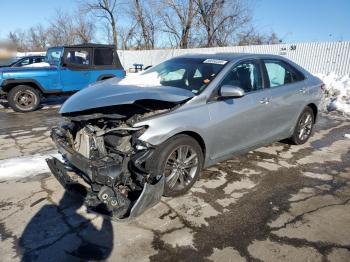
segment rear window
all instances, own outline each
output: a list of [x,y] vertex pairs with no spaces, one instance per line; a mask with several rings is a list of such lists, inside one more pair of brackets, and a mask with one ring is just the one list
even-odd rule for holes
[[279,60],[264,60],[265,65],[267,72],[269,80],[270,87],[277,87],[281,86],[295,82],[301,81],[305,79],[304,75],[295,68],[289,64],[283,61]]
[[98,66],[113,65],[113,49],[109,48],[96,48],[94,52],[94,65]]

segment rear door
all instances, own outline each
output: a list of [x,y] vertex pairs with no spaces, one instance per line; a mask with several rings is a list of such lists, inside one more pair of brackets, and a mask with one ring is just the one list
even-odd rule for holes
[[125,76],[124,70],[120,62],[118,54],[113,47],[95,47],[93,55],[94,57],[93,65],[94,69],[91,73],[90,83],[92,83],[102,79],[113,77],[117,77],[121,78]]
[[266,76],[270,91],[269,96],[269,101],[271,112],[271,119],[270,123],[272,132],[271,135],[273,140],[284,138],[288,136],[293,129],[300,113],[307,102],[308,98],[308,90],[306,89],[305,78],[299,71],[286,62],[278,59],[264,59],[263,62],[265,68]]
[[227,156],[232,153],[247,149],[261,143],[269,136],[271,131],[270,122],[270,116],[271,112],[270,105],[267,101],[269,90],[264,88],[261,63],[257,60],[246,60],[234,65],[230,72],[226,76],[219,86],[228,85],[241,87],[245,91],[245,95],[240,98],[229,98],[221,99],[219,94],[217,99],[208,103],[208,108],[211,120],[211,130],[214,136],[211,140],[211,147],[213,152],[212,159],[216,159]]
[[64,91],[76,91],[81,89],[87,86],[90,82],[91,73],[92,69],[92,48],[66,48],[64,54],[63,58],[63,62],[61,66],[61,81]]

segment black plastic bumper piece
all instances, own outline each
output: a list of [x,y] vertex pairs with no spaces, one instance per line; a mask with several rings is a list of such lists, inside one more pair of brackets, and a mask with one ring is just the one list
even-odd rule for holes
[[[62,137],[60,137],[54,130],[51,135],[59,151],[62,155],[69,165],[66,164],[55,158],[51,158],[46,160],[51,171],[55,177],[66,190],[74,190],[82,187],[77,178],[79,177],[83,178],[91,187],[93,183],[102,184],[111,187],[114,185],[114,178],[124,171],[126,164],[114,164],[113,161],[91,161],[78,153],[68,146]],[[160,201],[164,191],[164,176],[162,176],[156,183],[152,184],[146,182],[140,195],[136,201],[130,203],[129,211],[130,211],[127,217],[122,219],[115,217],[110,212],[111,219],[119,221],[135,217],[139,215],[149,208],[155,205]],[[103,203],[98,197],[98,193],[86,187],[86,192],[85,197],[90,200],[92,199],[95,201],[85,201],[87,207],[96,212],[96,208],[95,207]],[[102,215],[106,215],[106,213],[101,213]]]
[[51,137],[55,143],[58,150],[67,161],[70,165],[79,170],[83,173],[93,182],[109,186],[113,185],[115,181],[115,178],[119,176],[123,171],[124,163],[116,163],[116,161],[108,158],[96,160],[92,160],[88,159],[82,155],[75,151],[69,146],[67,145],[65,140],[58,133],[57,129],[53,129],[51,133]]
[[[84,197],[89,200],[94,199],[95,201],[94,203],[90,202],[84,202],[91,211],[98,212],[95,206],[103,205],[102,201],[99,200],[96,192],[91,191],[91,189],[85,187],[74,178],[73,172],[62,162],[55,158],[46,159],[48,165],[52,173],[60,183],[66,190],[73,191]],[[144,187],[138,199],[134,202],[132,204],[131,210],[128,216],[124,218],[113,217],[111,212],[109,215],[112,220],[118,221],[122,221],[130,219],[138,216],[148,209],[160,202],[164,189],[164,176],[156,183],[154,184],[145,183]],[[103,215],[108,215],[108,213],[104,212],[99,213]],[[82,190],[83,186],[86,190]]]

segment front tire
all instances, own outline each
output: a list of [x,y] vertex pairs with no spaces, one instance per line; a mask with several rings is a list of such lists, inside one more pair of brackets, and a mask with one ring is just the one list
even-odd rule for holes
[[19,112],[30,112],[35,110],[39,107],[40,103],[40,93],[35,89],[30,86],[23,85],[19,85],[11,89],[9,93],[8,94],[7,99],[10,106],[14,111]]
[[165,180],[164,191],[163,195],[169,197],[173,197],[185,194],[193,185],[198,180],[203,164],[203,153],[201,147],[195,139],[189,136],[181,134],[173,137],[157,147],[152,157],[147,161],[146,166],[149,172],[158,176],[165,175]]
[[310,137],[312,133],[314,124],[314,116],[315,118],[313,111],[310,107],[306,107],[303,111],[299,117],[296,125],[294,129],[294,133],[290,139],[295,145],[300,145],[306,143]]

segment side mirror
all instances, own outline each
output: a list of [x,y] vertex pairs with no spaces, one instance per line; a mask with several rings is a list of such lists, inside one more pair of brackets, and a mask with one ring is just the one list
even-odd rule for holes
[[221,97],[228,98],[236,98],[243,97],[245,95],[245,91],[241,88],[236,86],[228,85],[223,85],[220,89],[220,93]]

